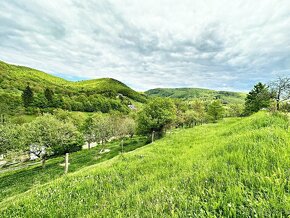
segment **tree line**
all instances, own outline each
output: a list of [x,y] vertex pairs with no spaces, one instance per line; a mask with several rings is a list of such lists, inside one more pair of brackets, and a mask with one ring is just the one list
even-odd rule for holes
[[[106,114],[102,113],[95,113],[88,115],[71,113],[65,110],[58,109],[53,111],[53,114],[45,114],[38,117],[30,123],[18,124],[14,124],[7,122],[0,125],[0,154],[6,153],[10,151],[29,151],[41,159],[44,165],[46,159],[52,156],[59,155],[80,150],[86,141],[89,149],[94,142],[99,146],[101,153],[105,148],[106,144],[109,140],[116,139],[121,140],[126,137],[131,137],[135,134],[148,136],[148,140],[161,137],[170,129],[191,127],[210,122],[216,122],[226,116],[246,116],[265,108],[272,110],[284,110],[289,111],[290,79],[286,78],[279,78],[268,85],[260,83],[256,84],[252,90],[247,95],[244,106],[236,104],[224,105],[219,99],[210,101],[196,100],[184,101],[175,99],[163,98],[152,98],[148,103],[144,104],[142,109],[137,113],[131,112],[130,116],[122,113],[111,112]],[[32,102],[33,92],[28,88],[23,94],[23,102],[29,104]],[[47,90],[43,93],[46,99],[53,99],[53,93]]]
[[121,143],[125,137],[131,137],[135,134],[148,136],[148,141],[152,140],[152,132],[156,138],[163,136],[168,129],[179,127],[190,127],[208,122],[214,122],[223,117],[224,109],[222,103],[218,100],[208,103],[199,100],[188,102],[163,98],[155,98],[150,101],[137,113],[131,113],[131,115],[125,115],[121,113],[113,112],[107,114],[101,113],[95,113],[88,115],[81,113],[77,114],[67,111],[59,109],[53,111],[53,114],[45,114],[37,117],[32,122],[21,124],[15,124],[7,122],[0,126],[0,154],[7,153],[10,151],[25,152],[33,153],[37,157],[41,159],[44,167],[47,158],[81,150],[84,144],[87,143],[89,150],[93,142],[97,144],[101,152],[104,150],[108,141],[114,139],[119,139]]
[[130,110],[128,107],[128,105],[132,104],[129,98],[120,94],[114,93],[113,92],[100,94],[89,94],[89,95],[82,93],[69,96],[59,94],[55,94],[52,89],[46,88],[43,92],[34,93],[34,92],[29,85],[23,91],[21,96],[23,105],[28,113],[33,114],[39,112],[51,112],[54,108],[59,108],[70,111],[95,112],[109,113],[111,111],[118,111],[123,113],[128,114]]
[[133,137],[135,130],[135,123],[133,119],[127,116],[119,115],[110,115],[98,113],[88,117],[82,122],[69,115],[67,111],[60,111],[54,115],[50,114],[45,114],[36,118],[36,119],[31,122],[20,125],[8,123],[0,125],[0,154],[6,154],[10,151],[19,152],[27,152],[34,155],[42,160],[42,165],[45,166],[45,161],[52,156],[57,156],[81,150],[86,141],[89,149],[92,142],[94,142],[100,145],[100,152],[103,151],[107,142],[112,139],[122,139],[126,137]]
[[290,77],[278,77],[277,79],[271,82],[267,85],[260,82],[256,84],[252,90],[248,94],[245,101],[245,106],[244,115],[249,115],[253,113],[257,112],[262,109],[269,109],[273,111],[283,111],[290,112]]

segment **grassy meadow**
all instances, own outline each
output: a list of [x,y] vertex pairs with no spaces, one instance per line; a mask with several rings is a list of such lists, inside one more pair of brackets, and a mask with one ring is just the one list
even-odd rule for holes
[[[31,189],[42,185],[54,179],[58,178],[64,174],[64,157],[57,157],[48,160],[44,170],[39,161],[35,162],[35,165],[27,166],[25,162],[21,165],[17,165],[19,169],[13,170],[15,167],[0,169],[0,202],[8,198],[24,192]],[[111,150],[107,153],[100,154],[100,147],[98,146],[91,148],[72,153],[69,156],[69,172],[74,172],[79,170],[84,167],[96,164],[110,159],[120,154],[122,150],[120,145],[120,141],[116,140],[108,143],[105,148]],[[139,136],[134,136],[132,139],[128,138],[124,140],[124,148],[123,152],[128,152],[136,149],[146,144],[147,138]]]
[[[71,155],[71,173],[61,177],[56,168],[61,158],[55,160],[51,175],[43,178],[37,167],[1,176],[1,197],[8,197],[0,203],[0,217],[7,217],[222,217],[285,217],[290,216],[290,143],[289,120],[284,115],[260,112],[249,117],[243,118],[229,118],[214,124],[208,124],[188,129],[179,129],[167,134],[167,136],[144,147],[136,150],[90,166],[87,161],[82,166],[82,159],[93,154],[83,150],[82,157],[78,156],[77,164],[74,168],[74,154]],[[21,177],[33,172],[35,176],[29,177],[31,182],[35,179],[35,184],[23,184]],[[50,173],[50,164],[46,168]]]

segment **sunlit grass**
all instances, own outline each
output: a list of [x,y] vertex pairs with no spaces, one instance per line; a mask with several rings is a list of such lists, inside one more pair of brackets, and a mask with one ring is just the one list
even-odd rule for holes
[[[34,188],[52,180],[58,178],[64,174],[64,166],[62,165],[64,162],[64,157],[58,157],[56,158],[52,158],[47,161],[45,169],[43,169],[40,163],[26,168],[13,171],[8,171],[4,173],[0,173],[0,202],[11,196],[24,192],[34,187]],[[84,150],[69,154],[69,160],[70,163],[69,168],[69,172],[74,172],[84,167],[92,165],[112,158],[120,154],[121,150],[120,141],[114,141],[106,144],[106,149],[110,149],[110,152],[102,154],[99,154],[100,148],[99,146],[89,149],[91,150]],[[146,137],[135,137],[131,139],[126,139],[124,142],[124,152],[128,152],[145,145],[146,141],[147,141]]]
[[101,163],[87,167],[82,170],[54,180],[40,188],[32,188],[29,192],[16,195],[10,199],[0,203],[1,216],[28,217],[126,217],[267,217],[286,217],[290,215],[290,187],[289,183],[290,171],[290,143],[289,122],[284,116],[259,113],[248,118],[240,118],[228,119],[217,124],[209,124],[191,129],[179,130],[145,147]]

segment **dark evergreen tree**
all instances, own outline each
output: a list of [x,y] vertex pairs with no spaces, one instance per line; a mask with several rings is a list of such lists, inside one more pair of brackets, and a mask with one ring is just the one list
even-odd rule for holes
[[25,89],[22,94],[22,98],[24,107],[26,107],[26,108],[30,106],[33,102],[33,92],[29,85],[25,88]]
[[45,97],[50,104],[53,100],[53,93],[54,95],[53,91],[48,88],[46,88],[44,92]]
[[245,105],[245,115],[249,115],[253,113],[258,112],[260,109],[269,107],[271,98],[271,94],[267,86],[266,85],[259,82],[259,83],[254,86],[254,87],[249,93],[246,98]]

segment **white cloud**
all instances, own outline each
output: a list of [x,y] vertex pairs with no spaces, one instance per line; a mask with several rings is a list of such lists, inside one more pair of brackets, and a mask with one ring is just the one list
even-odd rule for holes
[[290,2],[286,0],[230,0],[206,0],[193,1],[189,0],[153,0],[142,1],[136,0],[90,0],[86,1],[66,0],[59,1],[55,0],[2,0],[0,4],[0,59],[13,63],[29,66],[55,74],[60,74],[73,79],[87,78],[110,77],[118,79],[139,90],[143,90],[156,87],[202,87],[218,89],[248,90],[253,84],[260,80],[266,82],[273,78],[276,72],[289,72],[290,66]]

